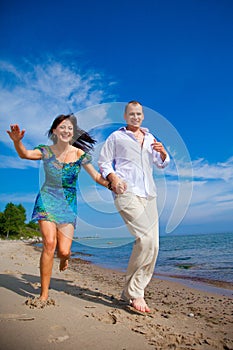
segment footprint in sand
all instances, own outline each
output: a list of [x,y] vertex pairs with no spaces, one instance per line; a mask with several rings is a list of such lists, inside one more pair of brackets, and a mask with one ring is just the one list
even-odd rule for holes
[[50,330],[51,334],[49,335],[48,340],[49,343],[60,343],[65,341],[69,339],[70,336],[69,335],[65,327],[59,326],[60,325],[55,325],[50,328]]
[[25,314],[0,314],[0,321],[6,320],[7,321],[12,321],[10,320],[15,321],[17,320],[22,321],[30,321],[35,319],[34,317],[30,317]]
[[91,313],[91,316],[95,319],[106,324],[116,324],[118,322],[118,318],[116,314],[117,313],[111,312],[108,312],[106,313],[101,314],[101,313],[96,314],[98,313],[94,314],[96,313]]

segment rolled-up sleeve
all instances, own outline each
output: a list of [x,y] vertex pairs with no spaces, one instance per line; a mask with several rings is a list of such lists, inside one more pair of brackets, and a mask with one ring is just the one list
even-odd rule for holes
[[164,161],[162,161],[160,153],[156,151],[153,151],[153,162],[157,167],[162,169],[166,167],[170,162],[170,157],[168,153],[167,151],[166,158]]
[[102,175],[105,179],[110,173],[114,173],[115,171],[113,167],[114,157],[114,146],[115,142],[114,137],[113,135],[110,135],[106,140],[100,152],[98,163],[99,168]]

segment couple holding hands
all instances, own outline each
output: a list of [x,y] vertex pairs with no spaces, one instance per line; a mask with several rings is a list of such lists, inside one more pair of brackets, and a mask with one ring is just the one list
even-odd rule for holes
[[82,167],[92,177],[94,181],[112,190],[115,205],[131,233],[135,239],[125,278],[125,284],[121,298],[129,302],[132,307],[141,312],[149,312],[150,310],[144,298],[144,292],[153,275],[159,247],[159,222],[156,199],[156,189],[153,177],[153,163],[159,168],[164,168],[169,164],[170,158],[162,143],[157,141],[149,131],[141,126],[144,119],[143,106],[137,101],[131,101],[125,106],[124,117],[126,125],[115,131],[107,138],[101,150],[98,162],[100,173],[91,165],[91,157],[89,153],[94,147],[95,141],[88,133],[78,127],[76,118],[73,114],[67,115],[61,115],[55,118],[48,132],[48,136],[53,142],[52,146],[44,145],[39,145],[32,150],[27,150],[22,141],[26,130],[21,130],[17,124],[10,126],[8,133],[20,158],[34,160],[42,160],[45,173],[45,181],[37,195],[31,220],[38,221],[43,241],[43,248],[40,259],[40,268],[41,286],[40,301],[47,301],[49,294],[49,288],[52,271],[55,249],[60,260],[60,271],[67,270],[71,247],[77,216],[77,202],[76,187],[79,173]]

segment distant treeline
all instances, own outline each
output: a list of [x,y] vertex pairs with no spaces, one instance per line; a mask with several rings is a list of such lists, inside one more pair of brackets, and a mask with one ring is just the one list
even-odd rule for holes
[[6,206],[4,211],[0,213],[0,237],[7,239],[17,239],[21,238],[21,237],[25,239],[34,237],[40,235],[39,228],[38,224],[31,221],[28,223],[26,223],[26,211],[24,207],[20,204],[16,205],[12,203],[8,203]]

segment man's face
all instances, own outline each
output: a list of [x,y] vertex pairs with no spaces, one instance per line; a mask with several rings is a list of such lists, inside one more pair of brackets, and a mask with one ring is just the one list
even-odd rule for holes
[[139,104],[129,104],[127,109],[124,115],[124,118],[127,124],[128,125],[136,128],[140,127],[144,118],[143,110],[141,105]]

